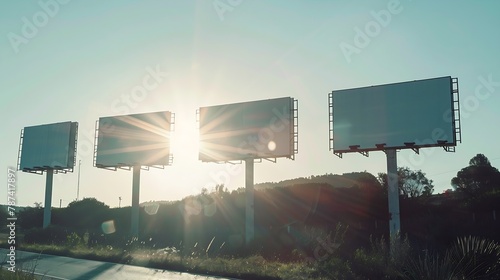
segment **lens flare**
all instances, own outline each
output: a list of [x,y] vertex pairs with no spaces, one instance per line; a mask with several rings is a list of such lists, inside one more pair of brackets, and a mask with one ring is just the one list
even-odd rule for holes
[[276,148],[276,143],[273,141],[269,141],[268,146],[269,151],[274,151]]
[[109,220],[102,223],[101,228],[104,234],[112,234],[112,233],[116,232],[116,230],[115,225],[113,220]]
[[144,206],[144,208],[145,212],[149,215],[156,215],[158,211],[159,207],[159,203],[152,203]]

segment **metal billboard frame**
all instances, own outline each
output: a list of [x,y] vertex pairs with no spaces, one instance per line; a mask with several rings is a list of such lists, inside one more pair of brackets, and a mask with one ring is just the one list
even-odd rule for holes
[[[291,100],[290,113],[292,125],[290,126],[291,130],[289,141],[289,146],[292,152],[290,156],[276,157],[248,157],[253,158],[255,163],[259,163],[263,161],[263,160],[271,162],[276,163],[278,158],[287,158],[295,161],[295,156],[298,152],[298,139],[299,141],[298,132],[298,99],[293,98],[289,97]],[[240,164],[247,159],[238,159],[236,160],[224,160],[204,161],[201,162],[208,162],[220,164],[227,164],[225,163],[234,164]],[[196,111],[196,121],[200,125],[200,107]],[[197,128],[199,133],[200,126],[198,124]],[[264,100],[255,100],[258,101],[266,101]],[[233,104],[239,104],[238,102]],[[225,105],[231,105],[230,103]]]
[[[389,149],[394,149],[398,150],[403,149],[410,149],[419,155],[419,151],[421,148],[442,147],[447,152],[455,152],[455,147],[457,143],[461,143],[461,129],[460,110],[459,97],[458,78],[454,78],[450,77],[451,84],[450,86],[451,90],[450,94],[451,102],[451,115],[452,119],[451,121],[454,139],[454,143],[440,142],[439,140],[437,144],[417,145],[413,142],[405,142],[403,146],[389,147],[385,147],[385,143],[376,144],[374,148],[366,148],[360,149],[358,145],[349,146],[350,150],[334,150],[334,107],[333,96],[334,92],[329,93],[328,98],[329,122],[329,149],[335,155],[342,159],[344,153],[350,153],[355,152],[367,157],[369,156],[369,152],[376,151],[383,151]],[[379,86],[390,85],[392,84],[385,84]]]
[[[221,164],[227,163],[232,164],[237,164],[245,162],[245,194],[246,200],[245,205],[245,242],[248,247],[255,236],[254,211],[254,164],[266,160],[275,163],[277,162],[277,157],[272,157],[268,158],[262,157],[250,157],[233,161],[229,160],[213,161],[205,161],[209,162]],[[291,127],[290,125],[291,131],[289,141],[289,146],[292,151],[292,155],[285,157],[294,160],[295,156],[298,152],[298,100],[289,96],[291,100],[290,113],[290,118],[292,122]],[[198,108],[196,112],[196,121],[200,124],[200,112]]]
[[441,147],[447,152],[455,152],[455,147],[457,143],[461,143],[461,133],[460,110],[459,97],[458,78],[453,78],[449,76],[440,78],[450,78],[450,90],[451,106],[450,110],[452,130],[454,134],[454,143],[448,144],[444,142],[437,141],[437,145],[416,145],[412,142],[404,143],[405,146],[397,147],[386,147],[385,143],[375,144],[376,148],[364,149],[359,149],[359,145],[349,146],[350,150],[334,150],[333,146],[334,126],[333,101],[333,92],[329,93],[328,97],[329,115],[329,150],[338,157],[342,158],[343,153],[356,152],[368,157],[370,151],[383,151],[386,155],[388,184],[389,227],[390,237],[394,243],[398,242],[398,238],[400,230],[400,218],[399,195],[398,177],[397,168],[397,151],[401,149],[411,149],[418,154],[420,148],[437,147]]
[[[114,171],[120,169],[130,171],[131,169],[133,173],[132,178],[132,189],[131,224],[131,228],[130,235],[135,238],[139,237],[139,206],[140,184],[140,174],[141,170],[149,171],[149,168],[153,168],[164,169],[165,166],[170,166],[173,162],[173,157],[172,153],[169,153],[168,162],[164,165],[142,165],[120,164],[113,166],[105,166],[97,164],[97,150],[98,142],[99,124],[99,120],[97,120],[95,126],[94,149],[93,162],[93,166],[99,168]],[[159,111],[162,112],[170,112],[170,132],[175,131],[175,113],[168,111]],[[150,112],[153,113],[159,113],[157,112]],[[148,114],[147,112],[142,114]]]
[[[72,173],[76,164],[76,156],[73,156],[73,167],[53,166],[42,166],[33,168],[25,169],[21,169],[22,146],[24,142],[24,129],[25,128],[21,129],[19,144],[18,149],[17,166],[17,170],[24,172],[29,173],[40,175],[43,175],[44,171],[52,170],[54,174],[63,173],[61,174]],[[73,129],[75,130],[74,135],[75,136],[74,143],[73,155],[77,155],[78,131],[78,122],[71,122],[71,128],[70,133]]]
[[[43,175],[44,171],[46,173],[45,194],[44,210],[43,221],[43,228],[47,228],[51,222],[52,195],[53,183],[53,175],[60,173],[65,174],[69,172],[73,172],[74,168],[76,164],[77,146],[78,134],[78,122],[70,122],[70,140],[70,145],[72,140],[74,145],[73,150],[72,157],[69,153],[68,156],[73,158],[73,166],[69,168],[60,166],[44,166],[33,168],[25,169],[21,169],[21,164],[22,148],[24,141],[24,129],[21,129],[19,145],[17,164],[17,170],[20,170],[24,172],[40,175]],[[71,138],[74,136],[74,139]]]
[[[95,124],[94,144],[93,161],[93,166],[98,168],[105,169],[113,171],[117,171],[119,169],[128,171],[132,170],[133,165],[126,163],[120,163],[116,165],[108,166],[97,164],[97,152],[99,132],[99,120],[97,120]],[[151,168],[163,169],[167,166],[172,166],[174,157],[172,153],[169,154],[168,162],[164,165],[140,165],[142,170],[148,170]],[[170,132],[175,132],[175,113],[169,112],[171,115]],[[143,113],[146,114],[148,113]]]

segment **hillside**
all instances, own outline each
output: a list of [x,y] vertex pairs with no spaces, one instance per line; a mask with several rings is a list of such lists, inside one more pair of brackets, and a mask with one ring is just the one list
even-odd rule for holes
[[344,187],[361,186],[361,187],[370,185],[375,186],[381,186],[376,177],[370,173],[366,172],[353,172],[351,173],[345,173],[341,175],[331,173],[322,175],[314,175],[307,177],[301,177],[293,179],[284,180],[279,182],[267,182],[263,183],[255,184],[255,189],[264,189],[269,188],[290,186],[298,184],[320,183],[324,184],[328,184],[334,187]]

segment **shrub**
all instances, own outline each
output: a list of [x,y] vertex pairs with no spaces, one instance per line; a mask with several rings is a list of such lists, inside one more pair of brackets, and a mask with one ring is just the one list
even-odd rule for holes
[[43,244],[59,244],[67,242],[67,230],[61,227],[54,226],[50,226],[44,229],[42,228],[34,228],[27,230],[24,236],[24,242],[34,244],[32,243]]
[[76,247],[84,245],[83,239],[76,233],[74,231],[66,236],[66,245],[70,247]]
[[399,236],[391,239],[391,243],[387,243],[384,237],[377,239],[370,238],[371,247],[369,250],[358,248],[354,253],[352,264],[354,271],[361,276],[365,277],[368,279],[397,279],[402,276],[401,268],[410,257],[410,246],[407,236],[402,241]]
[[437,254],[425,253],[424,255],[417,258],[410,259],[403,268],[405,279],[478,279],[500,279],[500,245],[494,241],[468,236],[470,237],[458,238],[455,244],[450,248],[446,252],[442,257]]
[[417,257],[409,259],[408,261],[402,269],[404,275],[404,279],[415,280],[426,280],[443,279],[443,280],[450,279],[466,279],[464,278],[460,278],[457,269],[457,265],[451,261],[447,255],[441,257],[437,254],[425,252],[423,256],[421,254]]
[[486,239],[482,239],[470,236],[468,237],[458,238],[455,245],[448,251],[448,257],[452,262],[457,263],[458,268],[465,279],[500,279],[500,244],[494,241]]

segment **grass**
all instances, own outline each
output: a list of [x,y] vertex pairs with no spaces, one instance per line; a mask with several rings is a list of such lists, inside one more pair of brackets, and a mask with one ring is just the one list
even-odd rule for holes
[[25,273],[27,272],[19,271],[13,272],[2,269],[0,271],[0,279],[5,280],[31,280],[35,279],[35,276],[31,273]]
[[109,246],[101,246],[90,248],[79,246],[71,247],[54,245],[26,244],[19,249],[27,251],[86,259],[119,263],[134,265],[153,268],[194,273],[238,278],[245,279],[331,279],[327,278],[317,277],[317,270],[304,262],[291,262],[287,263],[283,262],[266,260],[262,257],[257,255],[241,258],[195,256],[181,257],[179,253],[165,250],[138,249],[131,251]]
[[407,279],[476,279],[500,279],[500,244],[491,240],[469,236],[467,237],[458,238],[455,243],[442,255],[426,253],[422,256],[410,260],[405,267],[404,272]]
[[0,269],[0,279],[5,280],[32,280],[37,279],[34,273],[36,265],[36,262],[29,262],[31,263],[19,265],[17,264],[14,272],[7,269],[9,268],[1,266]]
[[[411,247],[409,242],[405,237],[396,243],[388,242],[383,238],[372,240],[370,248],[359,248],[350,255],[340,256],[338,249],[342,246],[346,229],[339,227],[332,233],[311,232],[310,238],[304,241],[322,258],[306,258],[307,254],[303,251],[296,253],[303,256],[290,260],[284,261],[277,258],[265,258],[258,254],[243,257],[217,256],[208,256],[209,247],[205,248],[196,247],[182,253],[174,248],[153,249],[139,243],[132,244],[128,243],[120,248],[107,245],[85,246],[76,236],[69,235],[66,243],[62,245],[22,244],[20,250],[85,259],[127,264],[166,270],[244,279],[362,279],[500,279],[500,245],[493,241],[473,237],[459,238],[446,252],[418,252]],[[7,271],[9,278],[0,274],[0,279],[30,279],[29,273],[23,278]],[[309,242],[312,240],[329,240],[321,245]],[[323,246],[327,243],[333,245],[325,250]]]

